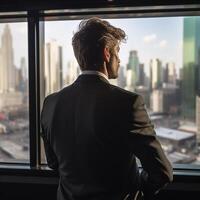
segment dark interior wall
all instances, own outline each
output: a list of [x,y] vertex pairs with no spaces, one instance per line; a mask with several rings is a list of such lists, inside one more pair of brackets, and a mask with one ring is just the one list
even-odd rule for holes
[[[52,200],[56,200],[56,196],[57,184],[40,184],[28,183],[30,184],[24,183],[3,183],[5,184],[0,184],[0,199],[3,200]],[[200,195],[200,191],[187,191],[187,187],[185,191],[184,188],[181,190],[164,190],[159,193],[155,200],[178,200],[199,199]]]
[[[191,4],[200,4],[199,0],[184,0],[180,1],[170,0],[155,1],[141,0],[133,1],[135,0],[115,0],[111,1],[105,0],[39,0],[0,0],[0,12],[32,10],[53,9],[79,8],[102,7],[108,7],[131,6],[159,6],[163,5],[167,6],[172,5],[179,5],[181,6]],[[56,175],[49,178],[47,173],[46,176],[47,180],[42,181],[43,177],[43,172],[39,175],[37,175],[37,179],[36,181],[33,173],[32,176],[27,176],[26,174],[22,174],[16,179],[14,175],[18,175],[20,173],[16,172],[17,173],[12,173],[13,177],[9,177],[6,178],[4,173],[0,173],[0,200],[12,200],[16,199],[23,200],[56,200],[56,194],[58,178]],[[180,176],[175,179],[171,186],[160,192],[161,193],[157,196],[157,200],[177,200],[200,199],[200,179],[199,175],[197,175],[188,180],[188,176]],[[4,180],[2,182],[2,175],[4,176]],[[8,176],[10,172],[6,172]],[[26,177],[26,180],[23,178]],[[1,172],[1,165],[0,170]]]
[[199,0],[156,0],[152,1],[146,0],[1,0],[0,3],[0,11],[5,11],[24,10],[45,9],[57,9],[74,8],[78,8],[107,7],[111,7],[132,6],[149,6],[180,5],[199,4]]
[[[25,170],[19,169],[21,170],[9,170],[5,169],[4,171],[0,169],[0,200],[16,200],[14,199],[21,200],[56,200],[56,193],[59,181],[57,173],[51,170],[33,170],[29,169]],[[178,200],[199,199],[200,195],[200,179],[199,172],[194,173],[190,173],[186,172],[185,173],[180,171],[175,170],[174,175],[174,181],[158,194],[155,200]]]
[[56,195],[57,185],[55,185],[32,183],[26,184],[28,183],[1,183],[0,186],[0,199],[3,200],[46,200],[56,200]]

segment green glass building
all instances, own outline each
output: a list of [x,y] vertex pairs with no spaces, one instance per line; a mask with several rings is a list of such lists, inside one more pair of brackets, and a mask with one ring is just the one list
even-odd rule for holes
[[198,72],[200,69],[200,17],[186,17],[184,18],[183,27],[183,56],[182,87],[182,104],[181,108],[183,117],[188,120],[195,121],[196,103],[197,89],[198,81],[199,77],[197,77]]
[[131,70],[132,72],[132,85],[135,87],[137,85],[139,78],[139,59],[137,53],[137,51],[133,50],[129,52],[129,58],[127,66],[127,70]]

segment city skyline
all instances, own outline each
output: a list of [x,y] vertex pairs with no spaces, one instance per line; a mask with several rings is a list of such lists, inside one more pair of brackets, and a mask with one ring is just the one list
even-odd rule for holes
[[1,43],[0,48],[0,138],[1,136],[0,145],[0,161],[14,162],[12,161],[17,160],[20,162],[27,162],[29,159],[29,106],[28,87],[27,66],[25,56],[21,56],[18,68],[14,62],[15,52],[13,48],[13,34],[9,25],[10,24],[5,24],[2,34],[0,38]]
[[[143,96],[147,110],[158,134],[158,138],[162,141],[163,146],[171,161],[176,162],[196,162],[196,145],[198,141],[200,145],[200,123],[199,117],[200,109],[200,98],[193,88],[193,102],[196,101],[195,106],[192,107],[192,112],[197,112],[196,125],[194,120],[186,119],[183,110],[182,103],[184,99],[182,98],[185,91],[183,84],[185,82],[187,88],[191,84],[186,81],[190,78],[193,86],[196,81],[194,69],[199,68],[199,63],[193,64],[188,60],[183,58],[181,51],[185,50],[194,52],[190,56],[196,55],[199,59],[199,43],[196,47],[194,45],[187,47],[187,41],[191,42],[190,38],[185,37],[188,32],[187,23],[184,23],[184,28],[182,33],[184,37],[181,37],[183,46],[179,53],[179,57],[173,59],[168,55],[167,50],[169,43],[167,39],[161,40],[158,39],[158,33],[147,35],[145,31],[140,37],[145,45],[149,45],[149,48],[153,47],[158,48],[165,49],[164,53],[167,58],[162,57],[163,52],[152,49],[153,54],[149,53],[146,63],[141,55],[143,50],[138,47],[134,46],[129,42],[124,50],[125,43],[121,49],[121,56],[126,55],[122,62],[123,67],[119,68],[119,75],[118,79],[109,81],[111,84],[115,84],[127,90],[138,93]],[[28,118],[28,78],[26,75],[28,67],[26,54],[20,56],[20,62],[17,67],[15,58],[19,55],[14,46],[16,40],[10,24],[5,24],[1,35],[0,58],[0,73],[0,113],[1,119],[0,124],[2,133],[0,147],[4,151],[9,152],[11,156],[17,159],[28,159],[28,133],[29,129]],[[56,38],[47,40],[48,28],[45,31],[44,56],[44,62],[41,68],[40,74],[41,78],[40,87],[40,96],[41,104],[46,95],[53,93],[70,84],[75,80],[80,72],[80,70],[74,58],[72,49],[67,49],[68,60],[66,54],[66,46],[60,44],[58,34]],[[190,73],[185,73],[185,68],[179,68],[175,59],[184,60],[184,66],[191,68]],[[133,24],[123,19],[117,19],[110,22],[119,24],[123,22],[124,28]],[[192,34],[192,44],[196,44],[197,35]],[[197,18],[188,19],[190,25],[199,18]],[[198,28],[195,26],[189,29],[193,34]],[[145,19],[146,26],[143,25],[140,31],[149,25]],[[78,23],[78,21],[72,25],[75,27]],[[174,49],[170,46],[172,55]],[[156,22],[163,23],[163,19]],[[145,71],[145,68],[149,68],[149,72]],[[177,76],[180,69],[180,78]],[[73,22],[67,21],[65,25]],[[15,155],[14,147],[17,150]],[[177,43],[172,45],[177,47]],[[173,39],[169,42],[173,43]],[[23,136],[23,140],[19,139]],[[21,149],[20,145],[24,146]],[[142,21],[140,19],[137,23]],[[71,37],[68,41],[70,43]]]
[[[148,63],[150,59],[157,58],[161,59],[164,63],[167,61],[175,62],[177,67],[178,68],[182,67],[182,53],[183,21],[183,17],[161,17],[159,18],[146,18],[124,19],[108,19],[112,24],[125,30],[128,38],[126,43],[122,43],[120,53],[121,64],[124,68],[127,64],[126,62],[128,59],[128,52],[132,50],[137,50],[140,58],[140,62],[145,64],[145,72],[148,68]],[[70,20],[66,21],[45,21],[45,44],[52,40],[56,39],[59,45],[63,47],[63,60],[64,72],[66,71],[67,65],[68,60],[75,60],[71,44],[71,40],[73,33],[77,30],[80,20]],[[13,36],[13,46],[15,53],[14,59],[14,63],[18,68],[20,64],[21,57],[25,57],[27,64],[28,60],[27,58],[28,54],[27,33],[27,22],[19,22],[17,23],[9,23],[10,28]],[[6,24],[0,24],[0,35],[2,35],[3,29]],[[163,25],[166,28],[163,31]]]
[[[155,18],[119,19],[108,19],[110,23],[118,27],[123,29],[126,33],[128,38],[126,43],[121,43],[119,55],[120,55],[121,65],[125,68],[127,63],[130,50],[137,50],[140,59],[140,63],[144,63],[146,73],[149,74],[149,63],[150,59],[156,58],[161,59],[163,63],[168,62],[175,62],[178,69],[182,67],[182,54],[183,22],[183,18],[179,17],[167,18]],[[72,21],[50,21],[45,23],[45,43],[56,39],[59,44],[63,46],[63,60],[64,72],[66,72],[67,61],[71,60],[75,60],[71,43],[71,39],[74,33],[78,28],[79,20]],[[165,26],[165,30],[160,27]]]

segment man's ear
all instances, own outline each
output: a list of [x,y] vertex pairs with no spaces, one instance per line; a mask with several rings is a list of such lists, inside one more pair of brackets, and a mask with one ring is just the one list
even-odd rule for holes
[[105,47],[103,50],[103,54],[104,60],[105,62],[109,62],[110,60],[110,52],[108,48],[109,47]]

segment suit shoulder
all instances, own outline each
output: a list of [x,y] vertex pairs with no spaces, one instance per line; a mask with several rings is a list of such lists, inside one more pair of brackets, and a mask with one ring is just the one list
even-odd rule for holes
[[55,102],[58,98],[70,88],[71,88],[72,84],[70,85],[65,87],[58,91],[53,93],[46,96],[44,100],[45,104],[47,102],[51,102],[51,101]]
[[44,104],[51,102],[49,101],[55,100],[58,94],[58,92],[57,92],[50,94],[45,97],[43,105]]
[[115,90],[115,92],[120,94],[131,98],[131,97],[136,98],[142,95],[140,95],[140,94],[126,90],[117,86],[113,85],[111,85],[111,86],[113,90],[114,92]]

